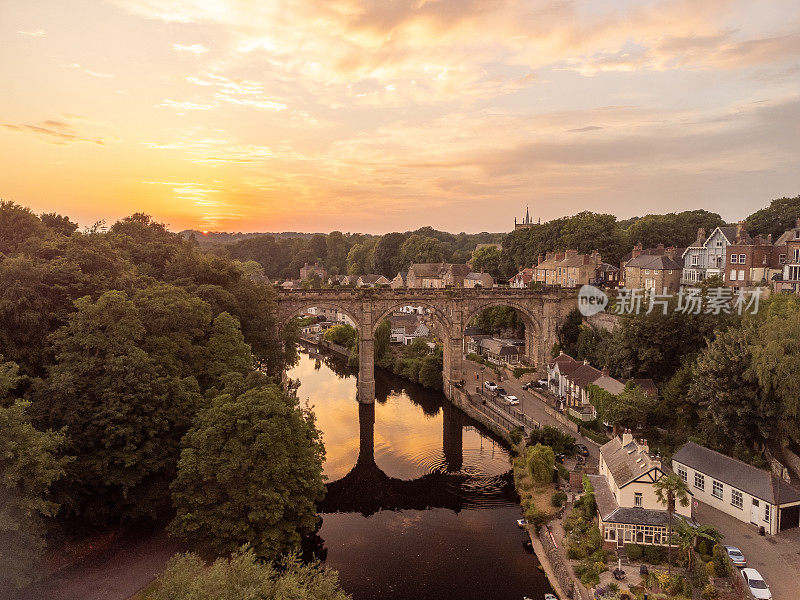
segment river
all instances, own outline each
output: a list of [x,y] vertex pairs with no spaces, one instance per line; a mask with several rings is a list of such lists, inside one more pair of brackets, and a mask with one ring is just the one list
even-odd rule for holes
[[298,364],[287,375],[301,382],[298,397],[313,406],[326,448],[324,472],[328,480],[328,494],[320,507],[322,518],[317,555],[324,557],[325,565],[339,571],[341,585],[357,600],[433,600],[466,599],[520,600],[525,596],[538,600],[551,589],[534,555],[523,549],[526,536],[515,524],[521,515],[513,485],[507,449],[463,413],[451,407],[444,396],[376,369],[376,404],[363,406],[356,401],[356,374],[333,356],[320,361],[301,353]]

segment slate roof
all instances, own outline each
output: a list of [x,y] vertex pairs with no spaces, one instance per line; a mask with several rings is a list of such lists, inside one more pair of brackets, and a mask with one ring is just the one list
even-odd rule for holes
[[485,331],[478,327],[471,326],[467,326],[464,330],[464,337],[470,336],[481,335],[488,335]]
[[772,504],[776,504],[779,498],[781,505],[800,502],[800,491],[779,478],[768,472],[733,458],[691,442],[687,442],[673,455],[673,461],[683,464],[741,491]]
[[480,346],[499,356],[519,354],[519,347],[501,340],[489,337],[485,338],[481,338],[479,342]]
[[550,363],[551,369],[558,365],[560,374],[567,375],[583,363],[574,359],[570,356],[566,354],[561,354]]
[[581,363],[578,367],[568,374],[568,379],[576,385],[583,387],[597,380],[602,376],[602,372],[590,365]]
[[667,255],[648,255],[643,254],[631,259],[626,263],[625,267],[632,267],[658,270],[673,269],[683,269],[683,263]]
[[533,280],[534,272],[532,268],[525,268],[518,273],[514,276],[509,279],[509,282],[513,282],[520,278],[523,284],[527,285],[529,283]]
[[363,283],[368,284],[374,284],[378,282],[382,279],[388,281],[383,275],[377,274],[368,274],[360,276],[360,279]]
[[413,273],[417,277],[440,277],[444,272],[446,268],[446,263],[413,263],[409,269],[409,273]]
[[629,380],[625,383],[632,382],[637,386],[641,387],[642,389],[648,397],[654,398],[658,396],[658,389],[655,383],[652,379],[648,378],[634,378]]
[[[596,502],[599,515],[605,523],[614,523],[640,525],[668,526],[668,515],[666,510],[658,510],[619,506],[604,476],[598,475],[587,475],[594,489]],[[683,516],[675,513],[674,518],[684,518]]]
[[619,436],[600,447],[600,453],[614,480],[617,487],[622,487],[654,468],[662,469],[660,461],[651,459],[647,453],[639,449],[635,441],[623,446]]
[[625,387],[623,383],[616,379],[607,375],[603,375],[592,383],[614,395],[621,394]]

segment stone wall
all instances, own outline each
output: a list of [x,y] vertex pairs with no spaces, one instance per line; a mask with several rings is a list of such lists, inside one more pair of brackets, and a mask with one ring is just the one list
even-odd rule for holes
[[542,526],[538,532],[538,536],[550,565],[551,571],[556,578],[562,590],[566,593],[568,597],[577,600],[588,600],[588,594],[583,586],[577,583],[573,578],[569,568],[561,554],[554,545],[546,526]]

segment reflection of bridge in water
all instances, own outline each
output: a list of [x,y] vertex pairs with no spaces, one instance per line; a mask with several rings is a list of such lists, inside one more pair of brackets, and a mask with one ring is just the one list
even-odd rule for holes
[[431,508],[446,508],[454,511],[515,501],[513,478],[510,471],[498,476],[476,476],[463,472],[462,428],[471,425],[468,417],[448,403],[442,404],[443,418],[443,444],[444,464],[440,470],[412,480],[406,480],[390,477],[377,466],[374,456],[375,403],[358,403],[360,438],[359,454],[356,464],[350,472],[342,478],[327,485],[327,493],[319,508],[321,512],[359,512],[366,517],[381,510],[423,510]]

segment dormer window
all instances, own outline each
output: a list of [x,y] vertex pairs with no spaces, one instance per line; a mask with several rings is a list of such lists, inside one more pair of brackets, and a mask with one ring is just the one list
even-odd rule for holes
[[641,508],[642,508],[643,504],[643,494],[639,492],[635,492],[634,495],[634,507]]

